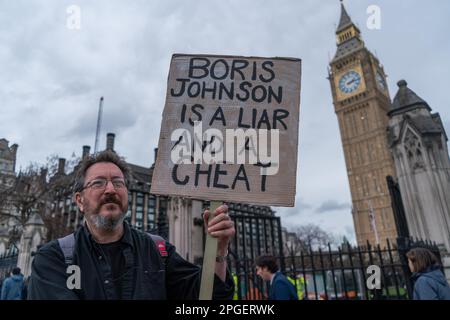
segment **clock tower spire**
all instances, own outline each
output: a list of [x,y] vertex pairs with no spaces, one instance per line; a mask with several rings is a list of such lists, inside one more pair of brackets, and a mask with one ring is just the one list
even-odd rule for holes
[[341,14],[336,33],[337,50],[330,63],[329,78],[335,111],[338,120],[352,199],[353,217],[358,245],[365,245],[368,241],[373,244],[383,244],[386,239],[395,240],[396,236],[395,223],[386,178],[388,176],[395,177],[395,166],[387,142],[388,111],[390,110],[390,99],[383,68],[378,59],[365,47],[359,28],[354,24],[341,1]]
[[341,14],[339,24],[337,30],[337,32],[341,31],[352,25],[354,26],[354,25],[344,6],[343,1],[341,0]]
[[342,56],[351,51],[355,51],[364,47],[364,43],[361,38],[361,33],[359,29],[352,21],[346,10],[342,1],[341,2],[341,14],[339,24],[336,30],[337,46],[337,50],[334,59],[338,59]]

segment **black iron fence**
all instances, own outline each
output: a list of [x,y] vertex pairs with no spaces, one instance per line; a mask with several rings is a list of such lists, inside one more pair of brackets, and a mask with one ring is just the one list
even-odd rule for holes
[[18,251],[14,246],[14,248],[2,254],[0,254],[0,280],[2,280],[9,276],[13,268],[17,266],[18,255]]
[[[292,252],[288,255],[277,255],[280,269],[296,287],[299,299],[322,300],[339,300],[344,299],[367,300],[396,299],[411,299],[413,285],[410,280],[411,274],[408,267],[406,252],[414,247],[425,247],[433,251],[440,261],[439,250],[435,244],[427,242],[400,237],[394,245],[388,239],[385,247],[368,245],[356,247],[345,244],[333,250],[330,245],[325,249],[314,250],[310,247],[297,253]],[[240,258],[234,251],[229,256],[229,265],[232,271],[236,286],[235,299],[242,300],[257,300],[266,299],[268,295],[268,285],[255,274],[254,257],[249,256]],[[377,276],[381,284],[377,289],[375,280]]]

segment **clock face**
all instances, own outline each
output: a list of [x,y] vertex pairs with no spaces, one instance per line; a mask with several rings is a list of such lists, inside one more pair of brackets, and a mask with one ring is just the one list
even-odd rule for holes
[[351,93],[356,90],[359,86],[361,82],[361,77],[359,73],[353,70],[351,70],[343,75],[340,79],[339,82],[339,88],[342,92],[347,93]]
[[377,72],[375,77],[376,79],[377,84],[381,90],[386,90],[386,83],[384,79],[384,78],[380,72]]

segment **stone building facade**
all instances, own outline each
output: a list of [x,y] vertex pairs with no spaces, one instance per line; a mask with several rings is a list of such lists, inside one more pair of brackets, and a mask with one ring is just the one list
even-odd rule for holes
[[0,190],[4,189],[4,188],[12,186],[14,181],[15,176],[16,162],[16,158],[18,147],[17,143],[9,146],[9,141],[3,138],[0,141]]
[[9,141],[1,137],[0,142],[0,213],[0,254],[6,251],[9,245],[9,229],[15,224],[10,218],[14,211],[12,207],[8,205],[8,198],[5,191],[13,186],[16,176],[15,170],[18,145],[16,144],[9,145]]
[[409,232],[411,236],[434,241],[443,249],[450,253],[450,162],[447,144],[448,139],[440,117],[438,113],[432,113],[429,104],[408,88],[406,81],[402,80],[398,82],[399,88],[389,112],[389,143],[394,160]]

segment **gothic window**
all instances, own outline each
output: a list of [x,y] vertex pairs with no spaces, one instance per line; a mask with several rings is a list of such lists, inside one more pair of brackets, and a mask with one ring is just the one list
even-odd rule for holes
[[367,151],[368,161],[371,162],[373,161],[372,154],[372,145],[369,141],[367,144]]
[[370,218],[370,209],[367,210],[368,222],[370,232],[374,232],[373,225],[373,224]]
[[354,114],[352,113],[349,114],[350,120],[350,127],[352,131],[352,136],[356,136],[358,133],[356,126],[355,120],[354,118]]
[[386,230],[389,226],[389,220],[388,213],[385,208],[384,210],[383,208],[383,216],[385,224],[385,228]]
[[351,148],[350,146],[344,146],[344,154],[346,162],[348,162],[347,165],[349,170],[353,167],[352,163]]
[[369,195],[369,191],[367,181],[367,179],[364,175],[362,182],[364,196],[368,196]]
[[[357,175],[355,178],[355,185],[357,189],[357,193],[361,196],[359,197],[363,196],[363,192],[360,179]],[[355,210],[358,210],[356,207]]]
[[355,166],[358,166],[360,164],[359,161],[358,155],[357,144],[353,144],[355,145],[352,145],[352,150],[353,158]]
[[354,113],[352,118],[354,127],[355,129],[355,135],[359,135],[357,134],[362,133],[361,127],[359,121],[357,121],[358,116],[356,115],[358,114]]
[[357,152],[356,147],[357,147],[356,145],[352,145],[352,156],[353,162],[355,166],[358,166],[359,164],[357,156]]
[[425,166],[422,152],[422,148],[421,143],[418,137],[412,131],[408,129],[404,137],[403,142],[404,149],[407,156],[408,161],[412,169],[415,170],[422,168],[422,170]]
[[360,112],[360,117],[362,125],[362,131],[369,131],[369,126],[367,110],[364,109],[364,110]]
[[379,224],[381,229],[386,229],[385,217],[384,213],[385,209],[381,209],[381,211],[379,215],[379,220],[378,218]]
[[377,193],[381,193],[379,192],[381,191],[376,177],[373,178],[374,186],[374,191],[375,189]]
[[346,122],[346,126],[345,126],[347,131],[347,135],[348,137],[352,137],[353,135],[353,129],[350,116],[351,116],[350,114],[346,114],[346,118],[345,116]]
[[357,143],[358,148],[357,149],[358,154],[359,162],[361,165],[365,163],[365,159],[364,159],[362,151],[362,146],[360,142],[358,145]]
[[371,148],[372,155],[372,159],[375,161],[377,161],[378,157],[378,154],[376,148],[376,144],[374,144],[376,143],[372,144],[372,150]]

